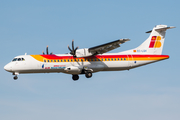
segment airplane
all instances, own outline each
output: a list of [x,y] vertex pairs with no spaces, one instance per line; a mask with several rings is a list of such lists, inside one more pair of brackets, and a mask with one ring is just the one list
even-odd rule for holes
[[162,55],[163,46],[166,32],[167,29],[171,29],[176,27],[170,26],[172,27],[167,27],[167,25],[156,25],[151,31],[145,32],[151,34],[141,45],[136,48],[121,52],[117,53],[105,53],[117,48],[122,44],[130,40],[131,39],[121,39],[97,46],[89,48],[78,49],[78,47],[74,48],[74,39],[72,42],[72,48],[68,47],[71,53],[63,54],[56,54],[50,53],[49,55],[48,49],[48,45],[46,49],[46,55],[45,53],[38,55],[29,55],[25,54],[25,55],[16,56],[11,62],[4,66],[5,70],[12,73],[14,76],[14,80],[17,80],[19,74],[32,73],[62,73],[71,74],[74,81],[78,80],[80,74],[85,74],[86,78],[91,78],[93,73],[103,71],[117,71],[128,70],[159,61],[164,60],[169,58],[169,55]]

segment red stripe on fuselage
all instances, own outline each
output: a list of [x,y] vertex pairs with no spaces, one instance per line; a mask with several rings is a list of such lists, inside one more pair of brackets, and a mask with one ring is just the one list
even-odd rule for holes
[[40,55],[43,57],[47,59],[80,59],[84,58],[88,59],[99,58],[128,58],[128,56],[130,57],[133,56],[131,57],[136,58],[151,57],[160,57],[169,58],[169,55],[99,55],[87,57],[78,58],[71,56],[64,56],[50,55]]

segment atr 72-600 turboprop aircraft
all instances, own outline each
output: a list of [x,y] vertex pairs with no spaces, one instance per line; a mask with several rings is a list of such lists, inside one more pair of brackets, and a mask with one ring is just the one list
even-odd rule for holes
[[78,80],[80,74],[84,74],[88,78],[92,77],[92,73],[103,71],[116,71],[127,70],[145,65],[166,59],[170,57],[167,55],[162,55],[163,46],[165,37],[166,29],[176,28],[174,27],[167,27],[167,25],[157,25],[150,31],[145,33],[151,33],[148,39],[142,43],[139,47],[129,50],[117,53],[105,53],[116,48],[120,47],[119,43],[120,44],[124,43],[130,39],[121,39],[108,43],[94,47],[81,49],[78,49],[78,47],[74,48],[74,41],[72,41],[72,49],[68,46],[70,53],[68,54],[54,54],[52,53],[48,54],[48,46],[46,52],[47,54],[37,55],[23,55],[15,57],[12,61],[5,66],[4,69],[9,72],[13,73],[15,81],[18,78],[17,75],[25,73],[50,73],[52,72],[72,74],[72,80]]

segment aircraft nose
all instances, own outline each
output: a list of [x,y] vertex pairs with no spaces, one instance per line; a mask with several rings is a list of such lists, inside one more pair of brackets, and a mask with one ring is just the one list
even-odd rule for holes
[[4,70],[9,71],[9,72],[12,71],[12,68],[10,64],[8,64],[4,66]]

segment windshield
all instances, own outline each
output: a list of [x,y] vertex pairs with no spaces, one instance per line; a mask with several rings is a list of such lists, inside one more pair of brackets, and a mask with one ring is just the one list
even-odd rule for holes
[[23,58],[14,58],[12,61],[12,62],[17,61],[25,61],[25,59]]
[[11,61],[17,61],[17,58],[15,58]]

